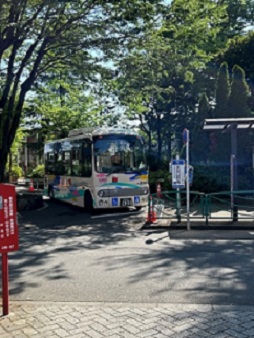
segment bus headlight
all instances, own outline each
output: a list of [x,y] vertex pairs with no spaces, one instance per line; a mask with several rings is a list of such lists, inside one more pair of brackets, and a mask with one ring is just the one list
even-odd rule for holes
[[145,195],[147,195],[149,193],[149,189],[147,188],[141,188],[142,193]]
[[107,192],[106,190],[99,190],[97,194],[98,194],[99,197],[105,197]]

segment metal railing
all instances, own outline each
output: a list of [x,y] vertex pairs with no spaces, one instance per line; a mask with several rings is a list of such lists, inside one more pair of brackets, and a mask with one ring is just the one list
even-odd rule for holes
[[[254,220],[254,190],[245,190],[239,191],[226,191],[215,193],[206,194],[198,191],[190,191],[190,209],[189,218],[192,220],[205,220],[205,224],[208,225],[210,220],[229,220],[233,221],[244,220]],[[150,194],[148,205],[148,221],[149,219],[149,214],[152,211],[156,213],[156,219],[168,219],[180,222],[187,219],[186,196],[186,191],[184,190],[177,191],[176,189],[171,191],[163,191],[159,194]]]

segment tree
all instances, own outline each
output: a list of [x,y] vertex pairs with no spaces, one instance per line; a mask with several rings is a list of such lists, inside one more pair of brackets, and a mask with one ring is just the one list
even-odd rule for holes
[[192,0],[187,2],[182,0],[175,0],[169,5],[169,9],[164,15],[161,27],[155,30],[138,46],[120,61],[116,89],[123,105],[128,107],[130,118],[139,118],[141,125],[141,129],[147,134],[150,151],[153,139],[157,144],[157,159],[161,160],[163,147],[167,145],[170,152],[170,139],[175,137],[175,133],[192,124],[194,108],[200,92],[204,87],[197,84],[196,78],[201,78],[204,73],[207,62],[212,58],[217,49],[217,36],[221,23],[225,20],[226,6],[219,6],[210,0]]
[[194,126],[191,131],[191,144],[192,162],[196,164],[197,163],[204,163],[206,164],[209,157],[209,153],[213,150],[214,145],[211,141],[209,145],[209,137],[208,133],[201,129],[205,119],[211,118],[211,109],[208,98],[206,93],[202,93],[198,103],[198,110],[196,113],[195,119]]
[[220,66],[218,76],[216,87],[215,100],[216,106],[214,116],[218,118],[227,117],[228,109],[228,103],[230,92],[230,84],[228,66],[226,62],[223,62]]
[[229,98],[228,107],[228,113],[227,115],[231,117],[246,117],[250,116],[250,110],[248,106],[248,97],[250,93],[250,91],[245,79],[245,73],[243,69],[237,65],[236,64],[233,68],[231,87],[231,90]]
[[95,122],[100,118],[99,110],[95,108],[95,103],[92,96],[85,92],[83,86],[74,82],[69,79],[68,74],[61,73],[61,75],[55,73],[47,77],[47,81],[44,81],[36,86],[36,95],[27,99],[26,104],[23,109],[24,119],[23,123],[28,128],[37,128],[43,139],[58,138],[62,138],[67,137],[69,130],[88,126],[99,125]]
[[224,32],[228,38],[232,38],[232,37],[241,35],[245,30],[253,25],[254,4],[253,0],[225,0],[224,2],[227,6],[227,11],[228,19],[224,26],[225,29]]
[[0,28],[0,110],[0,118],[0,181],[2,181],[8,154],[21,118],[22,110],[27,93],[31,90],[35,82],[39,80],[41,75],[51,71],[56,68],[61,69],[71,68],[73,73],[80,74],[80,79],[87,82],[93,80],[94,74],[102,68],[101,61],[111,58],[119,49],[120,44],[127,46],[132,37],[141,34],[145,26],[153,24],[156,10],[160,9],[159,2],[155,0],[146,1],[134,0],[130,3],[123,0],[114,1],[90,0],[60,1],[56,0],[8,0],[0,2],[0,11],[1,15]]
[[230,41],[226,49],[221,52],[218,57],[218,62],[225,61],[228,65],[231,70],[235,65],[237,65],[244,69],[247,83],[248,83],[250,87],[251,95],[248,100],[250,109],[254,110],[254,85],[253,87],[254,79],[254,65],[253,61],[254,45],[254,32],[250,32],[242,36],[239,36],[231,40]]
[[[232,76],[231,89],[231,93],[229,99],[229,108],[228,106],[230,116],[237,118],[251,117],[251,112],[248,106],[248,99],[250,91],[245,79],[245,72],[240,66],[236,65],[233,68]],[[243,130],[239,129],[237,138],[238,146],[237,163],[239,167],[238,173],[240,177],[246,173],[246,168],[250,167],[248,168],[251,173],[251,156],[252,151],[250,142],[253,138],[253,132],[250,130]]]

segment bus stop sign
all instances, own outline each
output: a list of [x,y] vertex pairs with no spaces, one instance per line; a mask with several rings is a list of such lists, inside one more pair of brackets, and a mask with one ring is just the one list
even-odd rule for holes
[[185,188],[185,161],[181,159],[177,160],[177,159],[172,161],[172,187],[175,189],[181,189]]
[[6,253],[12,251],[18,250],[18,231],[17,220],[16,199],[16,194],[15,187],[11,185],[4,184],[0,184],[0,253]]

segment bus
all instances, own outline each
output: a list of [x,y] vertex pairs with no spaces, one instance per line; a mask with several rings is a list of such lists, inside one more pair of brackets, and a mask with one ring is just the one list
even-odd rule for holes
[[138,210],[147,205],[148,201],[149,188],[148,181],[148,170],[145,146],[142,137],[132,130],[121,128],[112,127],[110,128],[83,128],[70,131],[67,138],[53,141],[46,143],[44,147],[45,175],[45,187],[46,193],[49,197],[61,200],[76,206],[82,207],[89,211],[96,209],[101,209],[133,207]]

